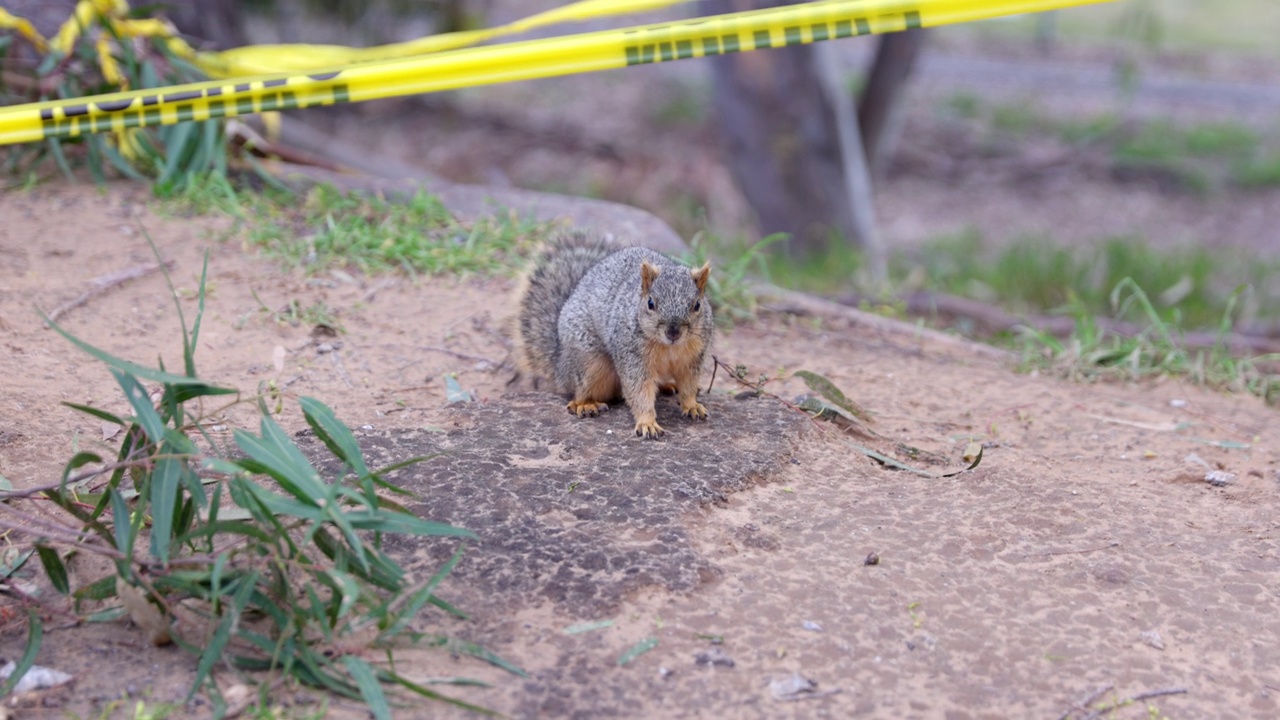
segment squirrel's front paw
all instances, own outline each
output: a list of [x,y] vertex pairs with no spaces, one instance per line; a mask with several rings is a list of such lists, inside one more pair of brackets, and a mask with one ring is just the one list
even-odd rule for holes
[[590,416],[598,416],[600,412],[606,411],[608,407],[607,403],[603,403],[592,401],[581,401],[575,400],[567,403],[567,410],[580,418]]
[[656,420],[643,420],[637,422],[635,426],[635,432],[637,436],[645,438],[655,439],[663,435],[664,431],[662,427],[657,424]]
[[697,420],[706,420],[708,416],[707,408],[702,404],[695,401],[690,405],[682,406],[682,414],[686,417]]

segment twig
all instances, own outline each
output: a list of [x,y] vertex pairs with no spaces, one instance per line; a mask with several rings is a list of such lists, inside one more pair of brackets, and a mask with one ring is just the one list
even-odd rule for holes
[[715,382],[717,372],[720,362],[717,357],[713,354],[713,372],[707,389],[707,393],[710,394]]
[[1186,694],[1190,691],[1184,687],[1175,687],[1173,688],[1167,688],[1150,691],[1136,695],[1129,699],[1128,702],[1137,702],[1164,696]]
[[1181,687],[1159,689],[1145,692],[1110,704],[1093,710],[1084,716],[1084,720],[1097,720],[1107,713],[1132,704],[1158,697],[1182,694],[1186,694],[1189,689]]
[[87,479],[122,468],[127,468],[146,463],[146,456],[141,459],[133,459],[134,454],[142,449],[135,449],[134,453],[124,460],[95,467],[70,476],[66,480],[25,489],[0,492],[0,501],[18,498],[23,498],[48,491],[57,490],[63,487],[72,487]]
[[394,278],[390,278],[376,284],[364,293],[358,302],[362,304],[370,302],[379,292],[395,285],[399,281]]
[[450,355],[465,360],[469,360],[479,362],[485,362],[496,367],[500,367],[499,363],[487,357],[469,354],[443,347],[438,346],[418,345],[409,345],[398,343],[391,344],[383,344],[379,347],[408,347],[413,349]]
[[1050,551],[1041,553],[1041,556],[1053,556],[1073,554],[1085,554],[1112,548],[1120,545],[1120,542],[1112,542],[1102,546],[1076,550]]
[[111,289],[127,282],[150,274],[159,270],[163,267],[167,269],[172,268],[174,262],[170,260],[163,263],[153,263],[137,266],[94,278],[90,281],[91,288],[79,296],[72,300],[56,307],[48,315],[48,320],[44,324],[44,328],[50,328],[49,321],[55,321],[64,313],[81,306]]
[[1108,684],[1093,692],[1081,701],[1074,704],[1057,719],[1060,720],[1067,720],[1073,712],[1085,712],[1089,706],[1114,687],[1114,684]]

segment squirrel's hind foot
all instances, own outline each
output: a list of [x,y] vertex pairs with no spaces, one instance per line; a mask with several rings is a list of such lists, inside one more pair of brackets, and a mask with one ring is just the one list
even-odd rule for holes
[[600,413],[608,410],[608,404],[589,400],[584,401],[574,400],[567,403],[567,410],[580,418],[585,417],[595,417]]
[[708,416],[707,408],[702,404],[695,401],[690,405],[682,406],[682,415],[688,418],[696,420],[706,420]]
[[655,420],[641,420],[636,423],[635,428],[635,432],[637,436],[648,439],[655,439],[663,435],[665,431]]

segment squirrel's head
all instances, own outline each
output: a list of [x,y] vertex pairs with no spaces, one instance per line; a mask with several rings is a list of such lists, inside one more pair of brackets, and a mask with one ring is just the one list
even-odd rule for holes
[[639,319],[644,334],[652,340],[669,345],[681,344],[692,333],[706,339],[706,331],[712,327],[712,310],[705,293],[710,271],[709,262],[696,269],[669,269],[664,272],[661,268],[643,261],[640,268],[641,284]]

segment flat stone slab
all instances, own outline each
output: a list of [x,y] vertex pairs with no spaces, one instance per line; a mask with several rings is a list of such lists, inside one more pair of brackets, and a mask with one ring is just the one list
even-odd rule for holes
[[[478,535],[453,573],[453,587],[462,586],[469,597],[460,606],[476,610],[474,602],[505,608],[550,601],[569,615],[585,618],[607,617],[627,595],[649,585],[685,593],[720,575],[720,569],[692,548],[685,525],[692,513],[709,504],[723,503],[730,494],[766,480],[789,460],[805,419],[776,401],[715,396],[705,400],[712,417],[704,423],[681,418],[673,398],[658,398],[658,418],[667,432],[659,441],[635,438],[629,411],[620,405],[596,418],[575,418],[566,412],[563,398],[545,392],[511,396],[494,403],[466,405],[449,411],[446,428],[357,433],[370,467],[384,466],[419,455],[442,454],[394,473],[393,481],[418,496],[407,505],[421,516],[467,528]],[[450,556],[457,544],[435,538],[396,538],[387,540],[387,549],[410,567],[430,572]]]

